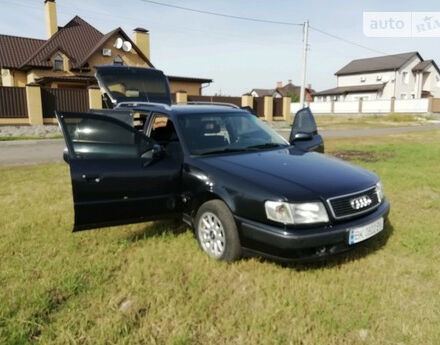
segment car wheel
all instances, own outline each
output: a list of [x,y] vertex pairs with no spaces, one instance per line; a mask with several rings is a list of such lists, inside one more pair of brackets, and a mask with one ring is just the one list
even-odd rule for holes
[[231,212],[224,202],[217,200],[212,200],[203,204],[199,209],[196,216],[195,231],[197,239],[202,250],[215,259],[230,262],[237,260],[241,257],[241,247],[236,224]]

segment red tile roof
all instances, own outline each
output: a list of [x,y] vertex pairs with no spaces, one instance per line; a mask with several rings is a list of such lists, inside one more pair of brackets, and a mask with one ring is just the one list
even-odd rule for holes
[[16,68],[20,67],[27,58],[44,44],[45,40],[36,39],[13,36],[5,35],[0,35],[0,67],[7,68]]
[[68,56],[71,61],[72,67],[76,67],[76,64],[84,58],[103,36],[103,34],[95,28],[76,15],[72,20],[63,27],[60,28],[51,38],[23,63],[21,67],[52,67],[50,60],[51,55],[58,50],[60,50]]
[[149,66],[154,67],[148,59],[142,52],[131,40],[121,28],[118,28],[105,35],[77,15],[72,20],[58,30],[50,39],[46,40],[35,39],[3,35],[0,35],[0,67],[9,68],[25,69],[34,67],[39,68],[51,68],[52,66],[50,59],[55,52],[60,51],[69,57],[71,68],[76,69],[82,67],[93,54],[102,47],[111,36],[116,33],[121,34],[124,38],[132,43],[134,49],[138,54]]

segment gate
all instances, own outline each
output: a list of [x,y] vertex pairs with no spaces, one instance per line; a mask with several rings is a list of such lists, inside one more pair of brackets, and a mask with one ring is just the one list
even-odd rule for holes
[[86,112],[89,110],[88,89],[66,89],[62,88],[58,89],[54,88],[42,88],[41,91],[42,98],[43,116],[45,118],[53,118],[55,115],[55,111],[74,112]]

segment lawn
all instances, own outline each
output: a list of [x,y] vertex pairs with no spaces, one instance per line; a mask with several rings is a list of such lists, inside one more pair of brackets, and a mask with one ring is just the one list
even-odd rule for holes
[[320,129],[358,129],[381,128],[403,127],[410,126],[430,125],[429,120],[436,119],[431,116],[426,116],[406,114],[375,115],[364,116],[364,115],[354,114],[352,115],[339,116],[331,115],[319,115],[315,116],[317,124]]
[[184,227],[171,223],[140,224],[71,234],[73,217],[70,181],[66,164],[58,164],[0,169],[0,344],[11,344],[299,344],[303,345],[360,344],[408,344],[421,345],[438,344],[440,337],[440,131],[372,138],[332,140],[325,143],[327,150],[341,156],[346,150],[355,162],[381,174],[392,208],[388,233],[357,252],[339,257],[326,264],[300,265],[282,265],[252,257],[230,265],[213,261],[199,250],[191,232]]

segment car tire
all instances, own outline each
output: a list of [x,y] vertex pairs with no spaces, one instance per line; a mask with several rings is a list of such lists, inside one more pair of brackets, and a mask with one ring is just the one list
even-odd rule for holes
[[220,200],[210,200],[201,205],[197,213],[195,221],[195,235],[202,250],[215,259],[228,262],[232,262],[238,260],[241,256],[242,250],[236,223],[231,212],[225,203]]

